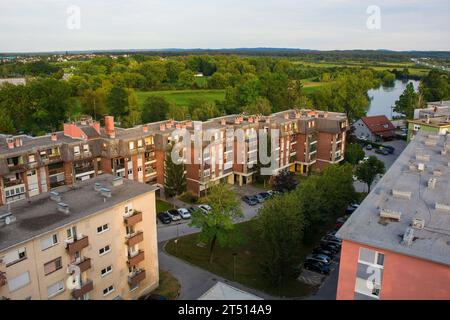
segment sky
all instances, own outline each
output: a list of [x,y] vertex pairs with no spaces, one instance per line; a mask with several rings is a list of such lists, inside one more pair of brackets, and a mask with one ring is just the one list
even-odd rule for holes
[[367,49],[414,50],[450,50],[450,0],[243,0],[26,0],[0,0],[0,52],[29,52],[85,50],[187,48],[242,48],[267,47],[327,50]]

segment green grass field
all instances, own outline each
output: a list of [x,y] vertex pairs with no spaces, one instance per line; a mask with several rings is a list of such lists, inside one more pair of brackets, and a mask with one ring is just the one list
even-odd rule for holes
[[138,99],[140,105],[142,105],[147,97],[152,96],[161,96],[166,98],[167,100],[179,105],[185,106],[189,104],[190,100],[194,98],[198,98],[213,102],[217,100],[224,100],[225,96],[225,90],[171,90],[167,91],[140,91],[136,92]]

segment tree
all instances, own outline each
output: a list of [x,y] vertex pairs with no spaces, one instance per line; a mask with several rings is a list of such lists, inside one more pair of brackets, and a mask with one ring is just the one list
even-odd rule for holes
[[149,96],[144,102],[142,110],[142,121],[145,123],[156,122],[161,121],[166,119],[166,114],[168,113],[170,105],[169,101],[166,100],[166,98],[159,96]]
[[220,111],[215,103],[201,99],[192,99],[190,103],[190,112],[193,120],[203,121],[220,116],[221,115]]
[[287,280],[291,280],[295,270],[295,264],[299,255],[298,248],[303,237],[304,217],[299,205],[300,199],[293,193],[278,196],[266,201],[259,212],[257,221],[258,239],[258,250],[262,251],[263,260],[261,264],[262,272],[273,285],[282,285]]
[[345,160],[349,163],[353,165],[358,165],[359,161],[363,160],[365,156],[365,152],[359,144],[353,143],[354,144],[349,144],[346,146],[345,155]]
[[106,98],[107,100],[105,91],[101,88],[94,90],[89,88],[83,92],[83,94],[80,99],[82,112],[85,114],[90,115],[95,119],[99,119],[99,118],[107,113]]
[[166,196],[171,197],[182,194],[186,189],[186,184],[185,167],[181,157],[178,163],[174,162],[171,155],[174,147],[174,142],[168,148],[166,152],[165,160],[164,181],[164,191]]
[[166,68],[164,62],[158,61],[147,61],[142,63],[139,71],[146,79],[146,87],[149,89],[156,88],[160,86],[162,82],[166,80],[167,78]]
[[415,91],[414,87],[412,83],[408,83],[404,91],[399,98],[395,103],[394,111],[405,115],[407,119],[412,119],[414,115],[414,111],[418,106],[418,95]]
[[289,170],[285,169],[286,170],[281,170],[274,178],[273,185],[275,190],[286,191],[291,191],[295,189],[298,183],[296,179],[295,178],[295,174]]
[[128,95],[127,90],[121,87],[115,86],[113,87],[112,87],[107,97],[107,103],[109,111],[111,114],[120,119],[126,115],[128,104]]
[[209,244],[209,262],[212,263],[214,256],[213,256],[215,247],[217,243],[222,247],[230,244],[235,241],[234,227],[233,220],[243,216],[240,207],[240,201],[235,193],[229,184],[221,183],[210,187],[207,198],[208,203],[211,207],[213,209],[206,214],[198,210],[193,213],[190,225],[200,228],[199,240],[205,243]]
[[251,103],[243,108],[243,112],[244,112],[250,115],[259,115],[259,114],[263,115],[267,115],[271,114],[272,110],[272,107],[269,100],[265,98],[261,97],[259,97],[252,103]]
[[427,102],[431,102],[443,100],[450,98],[450,87],[448,74],[437,70],[432,69],[422,80],[419,89],[421,94]]
[[383,85],[386,86],[393,86],[394,84],[395,78],[395,74],[394,74],[390,72],[386,71],[383,76],[382,81]]
[[134,90],[130,89],[127,90],[128,96],[128,104],[126,112],[126,114],[123,120],[125,128],[126,127],[132,127],[137,125],[141,123],[141,111],[138,105],[138,100]]
[[193,71],[189,70],[183,70],[179,75],[178,81],[178,85],[182,88],[192,88],[195,82],[195,75]]
[[368,189],[368,193],[370,193],[371,187],[377,175],[385,173],[385,166],[383,162],[374,156],[370,156],[368,160],[358,165],[356,169],[356,175],[359,180],[367,184]]

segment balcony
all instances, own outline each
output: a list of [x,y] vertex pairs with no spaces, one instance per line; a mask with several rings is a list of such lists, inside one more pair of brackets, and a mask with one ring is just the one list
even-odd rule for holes
[[13,180],[4,180],[4,188],[6,188],[20,185],[24,185],[24,181],[21,179],[17,179]]
[[129,254],[127,263],[129,267],[132,267],[137,265],[137,264],[145,259],[144,251],[140,250],[139,249],[138,253],[137,253],[132,256],[130,255]]
[[146,278],[146,274],[145,270],[139,270],[134,272],[128,276],[128,282],[131,287],[135,287],[137,285]]
[[82,284],[80,289],[75,289],[72,291],[72,295],[74,299],[78,299],[82,297],[84,295],[93,290],[93,284],[92,280],[87,280]]
[[84,258],[79,262],[75,264],[80,268],[80,272],[84,272],[91,268],[91,259],[89,258]]
[[75,253],[80,251],[84,248],[86,248],[89,244],[88,236],[85,236],[79,239],[75,239],[71,242],[68,242],[66,245],[66,249],[70,255],[75,254]]
[[142,242],[144,239],[143,233],[142,231],[138,231],[133,234],[129,235],[126,236],[126,244],[131,247],[137,244],[138,243]]
[[142,212],[135,210],[129,215],[124,216],[124,223],[128,226],[132,226],[142,221]]
[[34,161],[35,162],[29,162],[28,164],[28,168],[30,169],[34,169],[38,167],[38,162]]
[[4,286],[5,284],[6,286],[7,281],[5,273],[0,271],[0,287]]

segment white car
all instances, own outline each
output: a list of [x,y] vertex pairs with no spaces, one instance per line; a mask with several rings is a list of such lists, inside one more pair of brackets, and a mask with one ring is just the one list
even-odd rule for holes
[[191,215],[189,211],[185,208],[179,208],[178,211],[179,213],[182,218],[183,219],[187,219],[191,218]]
[[208,214],[212,209],[209,205],[203,204],[201,205],[198,206],[198,207],[204,214]]

